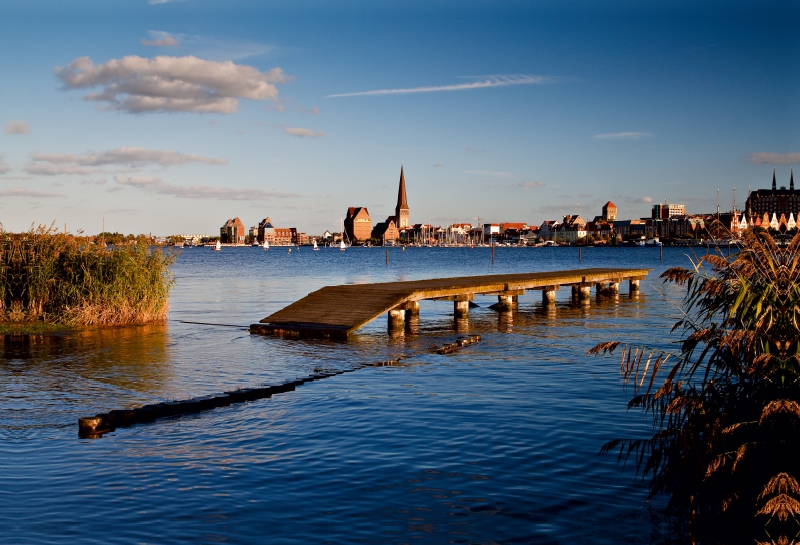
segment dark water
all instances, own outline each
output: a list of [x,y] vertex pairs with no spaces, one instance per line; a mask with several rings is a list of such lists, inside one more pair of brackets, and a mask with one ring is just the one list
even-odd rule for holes
[[[583,357],[596,342],[618,339],[665,347],[679,338],[669,333],[682,291],[662,284],[656,277],[669,265],[688,265],[687,250],[665,248],[662,262],[657,248],[584,249],[581,264],[574,248],[499,248],[492,266],[488,249],[391,249],[389,267],[384,264],[384,249],[300,250],[240,248],[223,250],[185,249],[176,262],[170,321],[166,326],[116,328],[3,342],[0,374],[0,543],[577,543],[663,543],[667,538],[662,499],[646,503],[646,486],[618,468],[614,455],[597,456],[600,446],[611,438],[649,434],[649,421],[626,411],[616,358]],[[543,307],[538,292],[520,298],[520,308],[509,317],[487,309],[495,298],[477,298],[468,326],[483,342],[451,355],[428,354],[426,347],[455,339],[452,302],[422,302],[420,333],[389,337],[384,318],[371,323],[350,342],[290,341],[250,335],[244,329],[187,324],[180,320],[247,326],[323,285],[494,273],[554,270],[597,266],[650,267],[654,269],[635,298],[622,283],[619,297],[593,299],[589,306],[571,303],[569,290],[560,290],[556,307]],[[410,356],[405,367],[369,368],[315,382],[274,398],[118,430],[98,440],[78,440],[76,418],[113,409],[210,393],[306,375],[316,368],[336,369],[400,356]]]

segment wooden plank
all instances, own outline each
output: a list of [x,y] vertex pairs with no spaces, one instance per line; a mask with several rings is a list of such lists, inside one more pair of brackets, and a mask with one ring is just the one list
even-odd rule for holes
[[287,336],[295,332],[300,336],[325,336],[333,338],[345,337],[357,329],[392,309],[402,306],[407,302],[428,299],[471,300],[476,294],[499,293],[522,293],[526,290],[537,289],[553,290],[562,285],[581,285],[617,282],[626,279],[643,279],[651,269],[617,269],[593,268],[564,271],[491,275],[445,278],[399,282],[329,286],[316,291],[262,320],[250,329],[254,332],[271,332]]

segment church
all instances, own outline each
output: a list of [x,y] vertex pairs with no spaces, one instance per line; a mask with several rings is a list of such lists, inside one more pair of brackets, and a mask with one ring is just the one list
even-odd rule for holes
[[400,238],[400,233],[410,227],[409,210],[407,199],[403,165],[401,168],[397,202],[394,216],[389,216],[385,222],[379,223],[375,226],[372,232],[372,237],[383,241],[384,243],[390,241],[395,241]]
[[773,170],[772,188],[769,190],[765,189],[761,189],[751,192],[747,199],[746,208],[748,218],[760,217],[766,214],[771,218],[773,214],[779,217],[783,214],[787,219],[792,213],[796,219],[800,211],[800,191],[794,189],[793,171],[790,171],[790,178],[788,190],[785,186],[777,187],[775,170]]

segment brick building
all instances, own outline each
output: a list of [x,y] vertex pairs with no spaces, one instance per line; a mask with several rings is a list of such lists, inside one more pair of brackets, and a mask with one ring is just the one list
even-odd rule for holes
[[227,220],[227,221],[220,229],[220,239],[222,243],[229,244],[245,244],[246,229],[240,218],[236,217],[236,218]]
[[397,227],[395,216],[390,216],[385,220],[387,221],[376,224],[371,233],[371,237],[377,239],[381,240],[384,242],[395,241],[399,239],[400,233]]
[[790,182],[788,190],[784,185],[778,188],[776,182],[776,174],[774,169],[771,190],[763,189],[759,189],[751,193],[748,197],[746,203],[746,209],[749,216],[762,216],[766,213],[770,218],[774,214],[779,218],[781,214],[788,218],[792,213],[796,219],[800,213],[800,191],[794,189],[793,170],[790,173]]
[[372,221],[366,207],[349,207],[344,222],[345,231],[350,240],[365,240],[371,237],[372,229]]

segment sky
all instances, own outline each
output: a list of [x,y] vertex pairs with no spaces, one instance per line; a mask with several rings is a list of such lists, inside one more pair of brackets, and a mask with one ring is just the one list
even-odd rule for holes
[[10,232],[52,222],[71,231],[170,234],[216,234],[226,219],[239,216],[248,228],[269,216],[275,225],[313,234],[337,230],[348,206],[366,206],[375,223],[394,213],[400,169],[404,167],[412,223],[525,222],[534,225],[572,213],[592,219],[609,199],[617,205],[620,219],[649,216],[653,202],[684,203],[689,213],[714,212],[719,188],[724,210],[744,203],[749,188],[768,188],[775,168],[779,185],[788,185],[790,169],[800,163],[800,7],[794,2],[579,1],[293,0],[2,0],[0,18],[0,223]]

